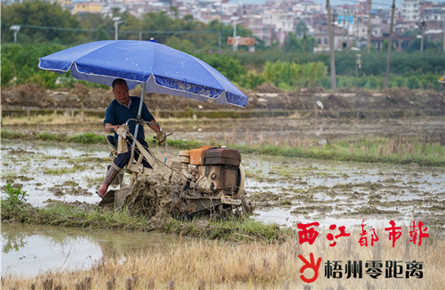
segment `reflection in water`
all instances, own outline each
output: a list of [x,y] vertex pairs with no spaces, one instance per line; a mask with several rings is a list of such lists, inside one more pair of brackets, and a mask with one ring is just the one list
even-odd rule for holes
[[8,253],[11,251],[19,251],[19,249],[24,247],[26,244],[26,235],[23,233],[19,233],[15,234],[8,232],[2,232],[2,253]]
[[104,257],[122,257],[132,253],[137,253],[164,250],[173,245],[177,244],[177,236],[155,233],[135,233],[120,231],[90,230],[45,226],[34,226],[18,224],[11,225],[2,223],[2,276],[9,274],[17,274],[36,275],[40,272],[82,269],[90,268]]

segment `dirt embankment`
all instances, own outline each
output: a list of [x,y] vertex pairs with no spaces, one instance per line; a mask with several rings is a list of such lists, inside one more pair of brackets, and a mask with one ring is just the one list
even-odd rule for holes
[[[246,109],[261,110],[303,110],[346,111],[403,110],[430,112],[441,114],[445,113],[445,92],[428,90],[390,89],[374,92],[357,89],[341,90],[337,93],[326,92],[321,89],[292,91],[288,92],[282,91],[271,84],[263,84],[254,91],[244,91],[249,98]],[[77,83],[74,88],[67,90],[47,90],[35,84],[26,84],[12,87],[2,88],[1,99],[3,109],[23,108],[60,109],[70,109],[103,110],[114,99],[110,89],[89,88]],[[223,106],[210,102],[202,102],[191,99],[164,95],[153,94],[146,98],[147,105],[152,109],[179,111],[199,109],[207,110],[238,109],[232,106]],[[140,89],[135,89],[130,94],[140,96]]]

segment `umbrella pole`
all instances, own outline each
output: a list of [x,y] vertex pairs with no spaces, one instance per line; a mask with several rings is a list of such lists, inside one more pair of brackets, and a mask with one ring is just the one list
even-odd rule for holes
[[[134,134],[134,135],[137,140],[137,136],[139,129],[141,118],[142,110],[144,102],[145,88],[145,83],[140,83],[142,90],[139,107],[138,110],[137,121]],[[131,159],[129,160],[133,160],[135,144],[135,140],[133,140],[131,151]]]

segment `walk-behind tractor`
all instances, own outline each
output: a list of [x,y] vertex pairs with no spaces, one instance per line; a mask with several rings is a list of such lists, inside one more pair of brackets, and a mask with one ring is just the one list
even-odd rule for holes
[[[142,89],[137,117],[140,119],[144,102],[145,93],[153,93],[191,98],[202,101],[210,100],[217,104],[232,105],[244,108],[248,100],[247,96],[223,75],[210,65],[193,56],[154,41],[113,40],[115,41],[100,41],[83,44],[63,50],[41,58],[38,63],[40,69],[61,73],[71,72],[73,78],[109,86],[118,78],[124,79],[130,91],[139,85]],[[146,185],[145,192],[153,192],[149,186],[155,186],[154,181],[161,180],[171,188],[172,195],[166,203],[171,204],[170,211],[182,214],[194,214],[200,212],[214,212],[224,215],[237,211],[242,212],[250,212],[250,207],[244,198],[244,173],[239,152],[225,148],[202,148],[181,152],[179,159],[166,154],[156,154],[151,150],[142,146],[129,131],[128,124],[118,129],[119,139],[116,151],[122,152],[138,150],[141,156],[135,163],[132,158],[125,170],[131,174],[130,186],[106,194],[101,204],[111,203],[117,208],[129,204],[128,196],[134,204],[138,199],[139,185]],[[148,169],[141,164],[144,158],[154,169]],[[126,137],[133,142],[132,148],[127,148]],[[146,199],[138,203],[144,208]]]
[[[163,184],[168,184],[175,190],[171,190],[171,201],[169,211],[174,214],[189,216],[199,213],[220,216],[230,216],[234,214],[243,214],[250,213],[252,209],[250,203],[246,201],[244,185],[245,181],[245,173],[241,161],[241,156],[238,150],[221,147],[203,146],[202,148],[180,151],[177,157],[167,153],[167,142],[164,153],[155,153],[152,149],[144,147],[129,131],[129,121],[117,130],[118,138],[117,148],[113,146],[112,156],[132,150],[132,157],[126,168],[126,172],[130,174],[130,181],[128,186],[122,186],[123,172],[115,178],[114,183],[120,184],[121,188],[117,190],[110,190],[105,196],[99,205],[104,206],[114,205],[115,210],[126,205],[129,197],[134,193],[134,186],[136,182],[155,180],[162,180]],[[136,149],[139,153],[139,159],[135,162],[133,156]],[[142,165],[143,158],[151,165],[152,169]],[[133,142],[133,146],[128,146],[126,140]]]

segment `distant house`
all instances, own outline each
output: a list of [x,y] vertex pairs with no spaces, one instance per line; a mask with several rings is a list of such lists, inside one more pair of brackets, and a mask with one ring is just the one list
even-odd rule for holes
[[102,3],[92,2],[80,2],[75,4],[74,5],[73,14],[86,13],[90,13],[101,14],[102,12]]
[[420,19],[420,0],[405,0],[402,2],[402,6],[401,11],[403,16],[405,20],[410,21],[419,21]]

